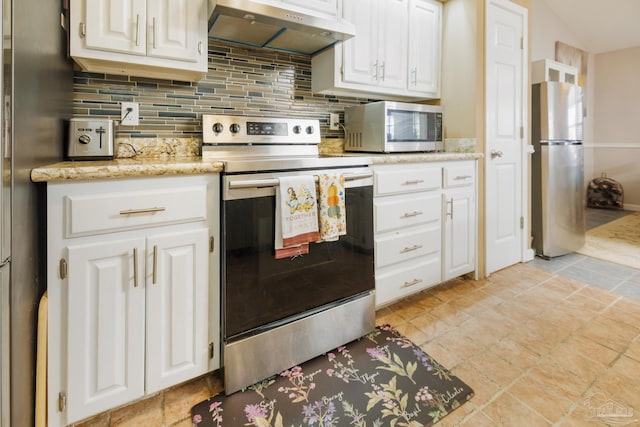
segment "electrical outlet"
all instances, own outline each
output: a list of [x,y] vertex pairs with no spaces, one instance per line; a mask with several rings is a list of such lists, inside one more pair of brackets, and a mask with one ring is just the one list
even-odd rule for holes
[[329,126],[330,130],[339,130],[339,114],[337,113],[330,113],[330,117]]
[[121,102],[121,115],[120,124],[127,126],[135,126],[139,125],[139,104],[135,102]]

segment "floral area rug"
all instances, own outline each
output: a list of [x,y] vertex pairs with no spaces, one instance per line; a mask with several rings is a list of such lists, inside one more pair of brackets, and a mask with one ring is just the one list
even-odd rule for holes
[[337,426],[377,427],[381,426],[414,427],[429,426],[446,416],[473,396],[473,390],[408,339],[389,326],[385,324],[357,340],[228,396],[217,395],[194,406],[191,411],[193,425],[198,427],[247,426],[267,427],[316,426],[322,427]]

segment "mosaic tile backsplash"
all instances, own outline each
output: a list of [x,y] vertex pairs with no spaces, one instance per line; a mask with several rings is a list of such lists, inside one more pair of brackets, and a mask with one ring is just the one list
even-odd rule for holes
[[372,101],[365,98],[354,98],[315,94],[311,93],[311,57],[265,49],[257,49],[234,44],[209,41],[208,52],[208,74],[199,82],[172,81],[76,71],[74,75],[74,117],[99,117],[120,120],[120,102],[139,102],[139,126],[116,126],[115,137],[131,140],[142,138],[201,138],[201,114],[231,114],[282,117],[299,117],[320,119],[322,138],[343,138],[343,131],[330,131],[328,125],[329,113],[339,113],[342,123],[344,107]]

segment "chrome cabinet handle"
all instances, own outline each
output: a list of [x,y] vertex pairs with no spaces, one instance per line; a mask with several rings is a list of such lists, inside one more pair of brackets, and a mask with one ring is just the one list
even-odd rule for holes
[[410,212],[405,213],[400,217],[403,218],[407,218],[414,217],[420,215],[424,214],[423,213],[422,211],[413,211],[415,212]]
[[140,16],[138,13],[136,16],[136,21],[135,40],[135,44],[136,46],[140,46]]
[[459,175],[454,178],[454,180],[463,180],[468,179],[473,177],[470,175]]
[[203,53],[203,43],[201,40],[198,44],[198,53],[201,54]]
[[421,283],[424,281],[421,279],[413,279],[412,281],[408,282],[404,282],[401,288],[404,288],[416,285],[417,284]]
[[453,201],[453,197],[451,200],[447,201],[447,204],[450,205],[450,212],[448,212],[447,211],[446,216],[450,216],[451,219],[453,219],[453,208],[454,206]]
[[133,209],[128,210],[124,210],[119,212],[120,215],[130,215],[148,213],[152,213],[165,211],[167,209],[164,207],[155,207],[151,208]]
[[376,78],[374,79],[377,80],[378,80],[378,62],[376,61],[372,66],[372,77]]
[[499,150],[494,150],[496,149],[490,151],[492,152],[490,153],[492,158],[501,157],[503,157],[503,152]]
[[406,181],[401,184],[402,185],[412,185],[419,184],[424,182],[424,180],[409,180],[411,181]]
[[157,35],[156,18],[154,17],[152,21],[153,37],[153,49],[157,49]]
[[385,62],[383,61],[381,65],[382,71],[381,76],[381,80],[384,81],[385,79]]
[[138,287],[138,255],[137,248],[133,248],[133,265],[134,283],[134,287]]
[[417,85],[417,67],[414,67],[412,71],[411,72],[412,77],[411,82],[414,86]]
[[157,278],[157,264],[158,250],[157,245],[154,245],[153,250],[153,259],[152,278],[152,284],[156,284]]
[[406,247],[401,250],[400,253],[405,253],[417,250],[423,247],[422,245],[414,245],[411,247]]
[[86,24],[83,22],[82,21],[79,25],[79,30],[81,38],[86,36]]

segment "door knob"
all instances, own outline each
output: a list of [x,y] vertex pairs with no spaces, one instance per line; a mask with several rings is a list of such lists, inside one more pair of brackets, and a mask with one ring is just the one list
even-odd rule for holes
[[490,151],[492,152],[490,153],[492,158],[501,157],[503,156],[503,152],[499,150],[494,150],[496,149]]

